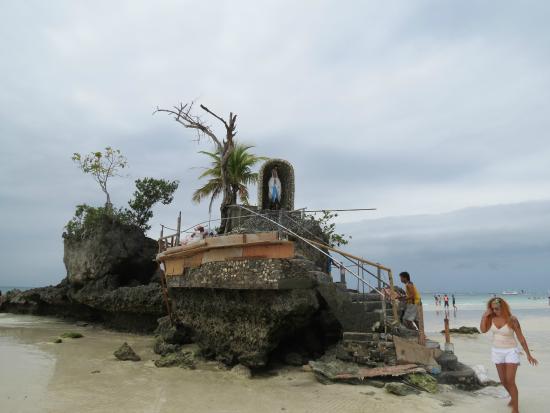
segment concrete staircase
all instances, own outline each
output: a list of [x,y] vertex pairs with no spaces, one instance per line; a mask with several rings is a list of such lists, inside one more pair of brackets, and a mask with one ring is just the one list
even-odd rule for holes
[[[384,332],[384,318],[382,301],[380,295],[368,293],[363,294],[353,290],[345,290],[336,283],[331,282],[318,284],[317,290],[330,308],[342,326],[344,332],[359,332],[363,333]],[[386,309],[386,321],[388,327],[393,321],[391,306],[387,304]]]
[[398,364],[394,344],[391,340],[391,335],[383,333],[371,333],[349,332],[344,332],[343,336],[340,359],[345,359],[352,362],[370,367],[390,366]]

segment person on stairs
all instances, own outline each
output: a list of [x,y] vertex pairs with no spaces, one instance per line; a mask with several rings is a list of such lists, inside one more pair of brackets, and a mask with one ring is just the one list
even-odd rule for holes
[[419,329],[417,323],[418,316],[417,305],[419,305],[421,301],[420,295],[415,285],[411,281],[410,276],[408,272],[401,272],[400,277],[401,281],[405,286],[406,295],[403,297],[405,301],[405,311],[403,317],[403,322],[407,328],[415,330]]

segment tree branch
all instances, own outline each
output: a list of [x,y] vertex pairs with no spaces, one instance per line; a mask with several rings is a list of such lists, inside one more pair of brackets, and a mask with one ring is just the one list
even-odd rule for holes
[[193,104],[184,104],[186,105],[181,104],[173,109],[162,109],[158,107],[153,113],[162,112],[167,113],[170,115],[174,116],[174,120],[186,128],[196,129],[199,134],[199,140],[201,133],[211,138],[214,143],[221,149],[222,147],[221,142],[208,126],[205,125],[199,117],[191,114],[191,111]]
[[226,128],[227,129],[229,129],[229,126],[224,119],[219,116],[213,112],[211,111],[205,106],[201,104],[200,107],[208,113],[210,114],[222,122]]

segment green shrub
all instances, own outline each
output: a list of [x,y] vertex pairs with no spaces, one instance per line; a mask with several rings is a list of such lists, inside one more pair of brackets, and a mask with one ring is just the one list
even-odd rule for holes
[[69,221],[65,227],[65,231],[62,238],[73,240],[82,240],[88,238],[98,230],[115,224],[132,225],[132,220],[127,210],[118,209],[109,207],[94,207],[84,204],[77,206],[74,217]]
[[160,202],[165,205],[170,204],[173,200],[173,195],[179,185],[179,181],[170,181],[162,179],[148,178],[135,180],[136,189],[134,193],[134,198],[128,202],[130,209],[125,211],[132,220],[134,224],[141,228],[144,232],[152,228],[147,224],[153,216],[152,208],[156,203]]
[[77,206],[73,218],[66,224],[63,238],[71,240],[82,240],[88,238],[99,230],[115,225],[125,225],[138,227],[144,232],[150,229],[148,222],[153,216],[152,207],[159,202],[166,205],[172,202],[174,193],[178,187],[178,181],[169,181],[161,179],[147,178],[135,180],[136,188],[134,194],[134,198],[128,202],[130,209],[126,208],[116,208],[109,204],[102,207],[94,207],[84,204]]

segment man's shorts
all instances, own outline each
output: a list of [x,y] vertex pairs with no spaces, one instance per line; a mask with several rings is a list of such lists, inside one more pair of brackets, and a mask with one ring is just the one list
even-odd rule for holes
[[497,364],[501,364],[505,363],[510,364],[520,364],[520,351],[518,348],[514,348],[502,349],[492,347],[492,359],[493,363]]
[[417,318],[417,306],[414,304],[407,304],[405,310],[405,312],[403,316],[403,320],[411,321],[415,321]]

